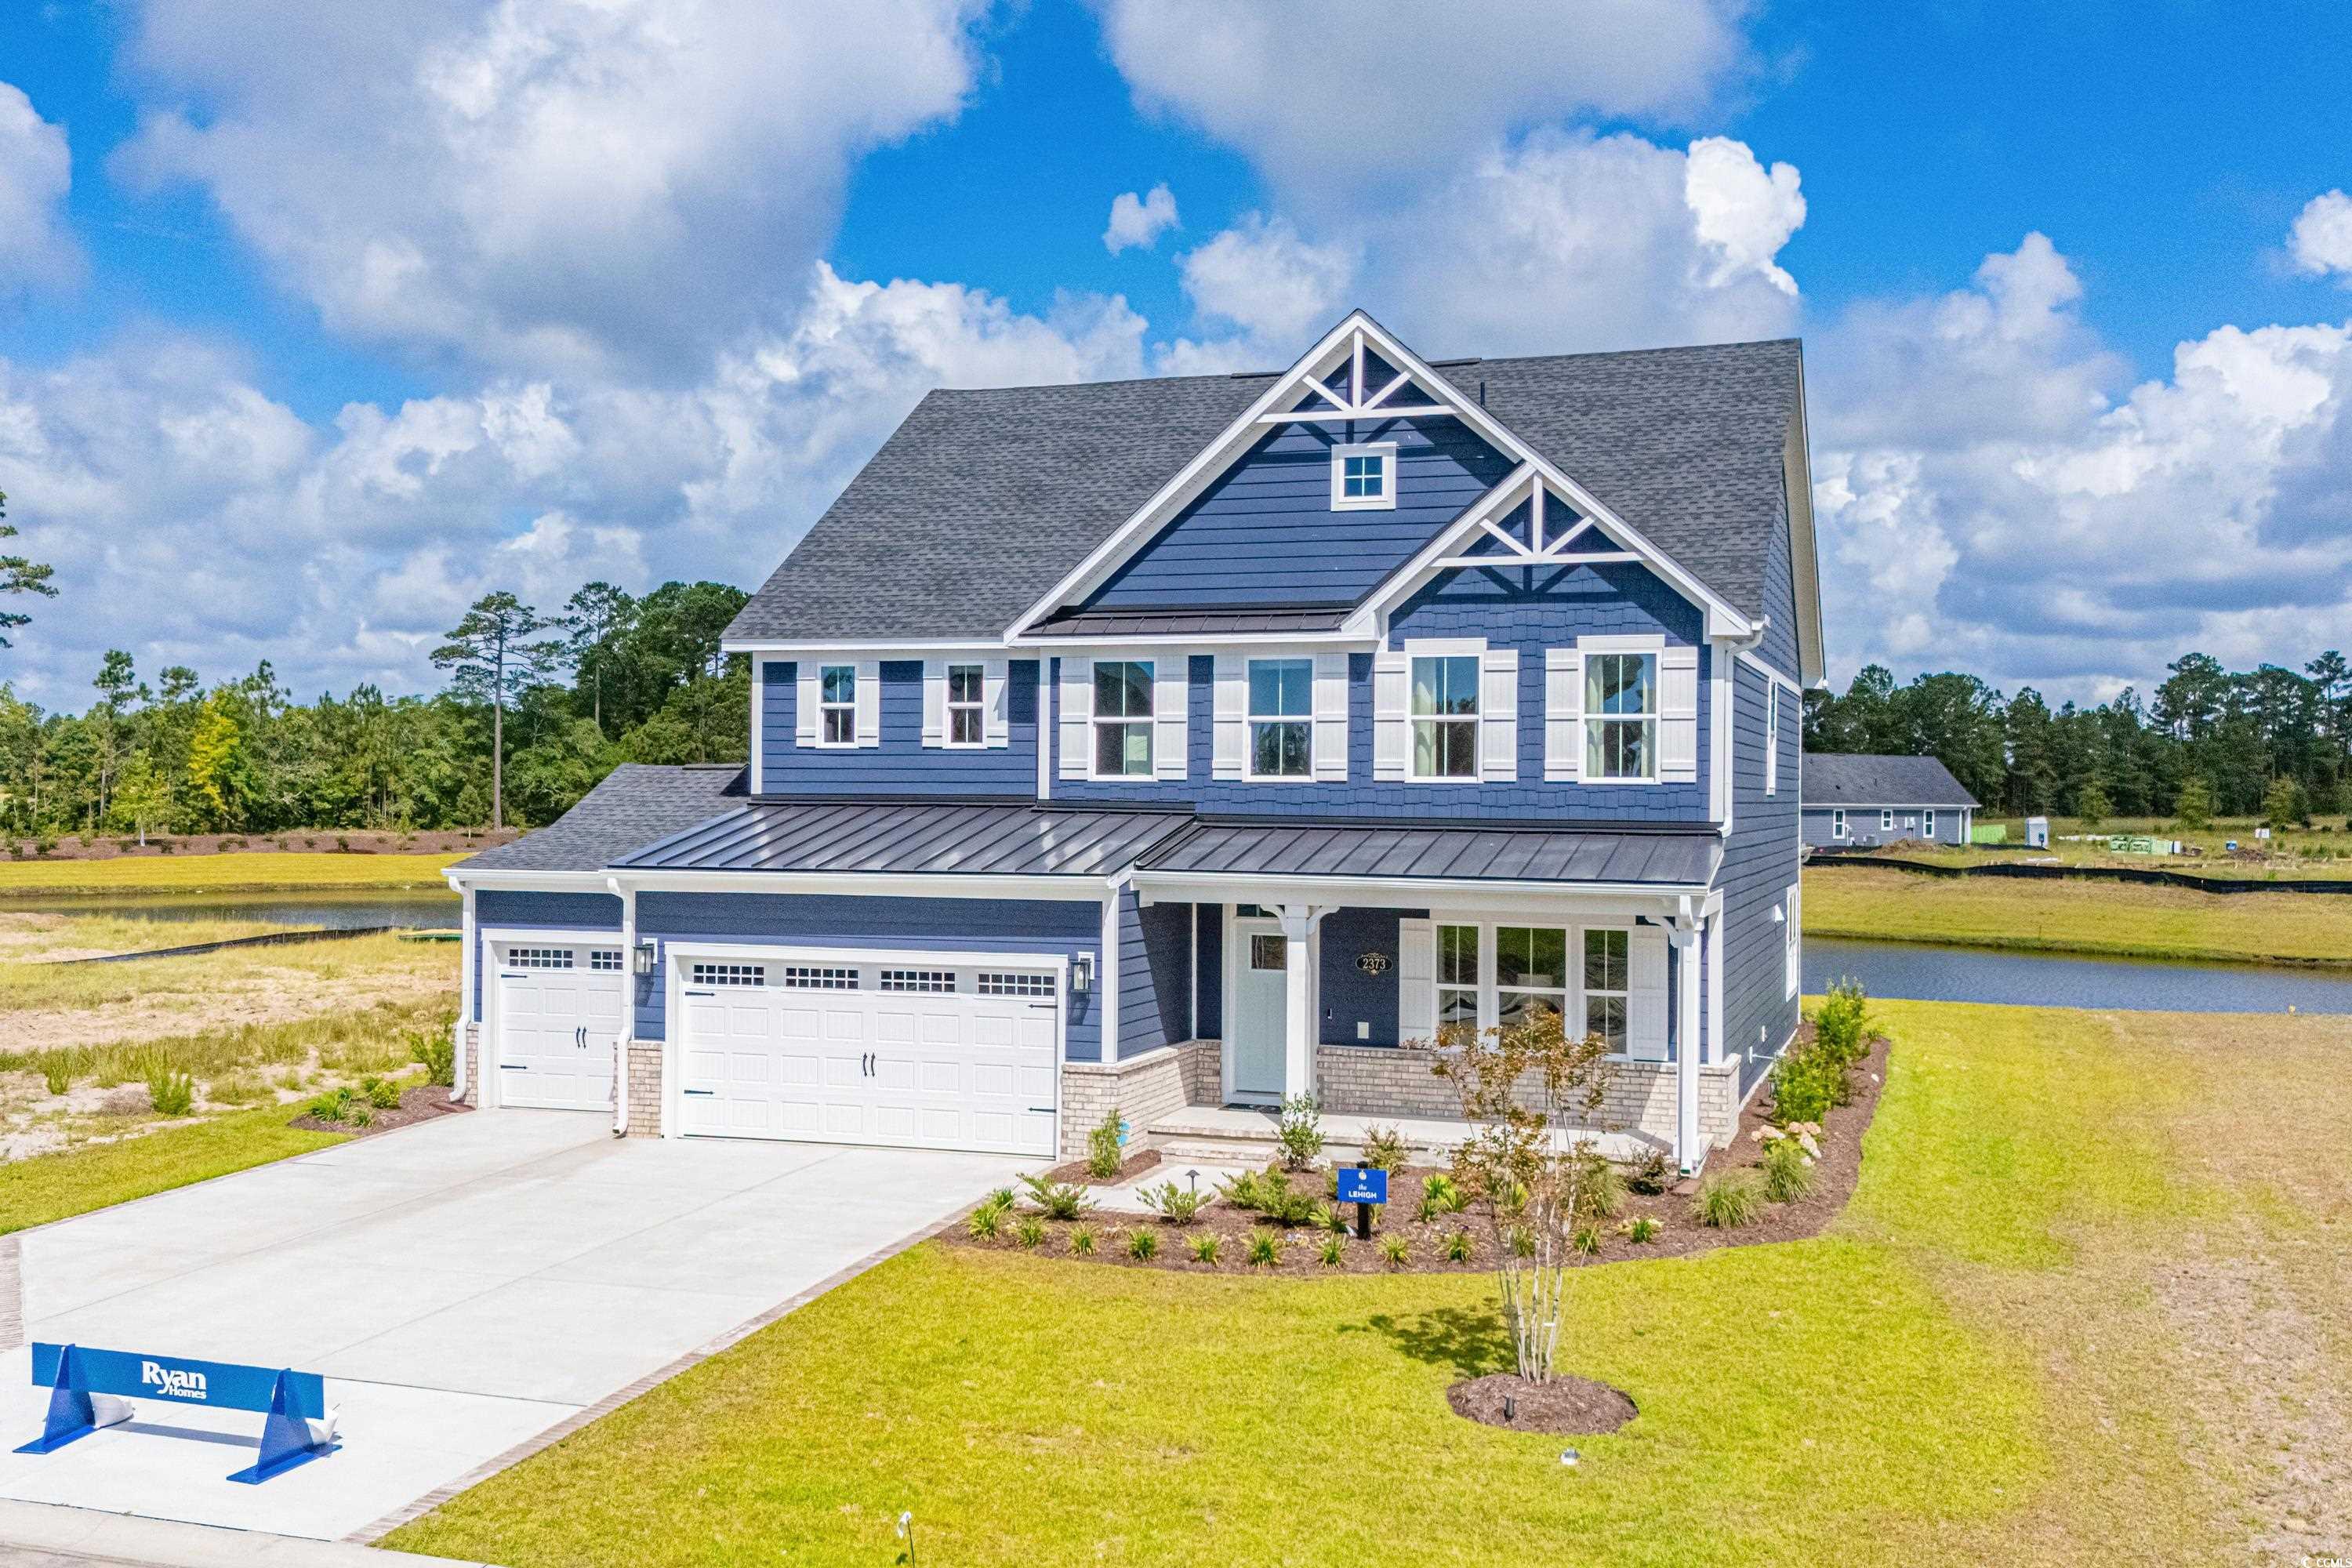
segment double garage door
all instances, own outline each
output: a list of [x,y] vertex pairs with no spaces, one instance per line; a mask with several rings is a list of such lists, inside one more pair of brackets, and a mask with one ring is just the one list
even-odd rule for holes
[[676,956],[682,1016],[679,1021],[680,1128],[685,1133],[982,1151],[1050,1156],[1055,1152],[1061,985],[1056,969],[1022,967],[1017,958],[982,965],[944,963],[920,955]]

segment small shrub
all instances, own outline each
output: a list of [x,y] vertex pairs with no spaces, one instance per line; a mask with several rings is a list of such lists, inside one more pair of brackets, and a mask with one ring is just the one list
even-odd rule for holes
[[1780,1138],[1766,1143],[1761,1163],[1763,1194],[1772,1202],[1785,1204],[1802,1199],[1812,1188],[1814,1172],[1803,1149],[1794,1138]]
[[352,849],[349,838],[343,836],[337,836],[334,840],[335,847],[338,851],[347,853]]
[[1071,1228],[1068,1237],[1069,1251],[1075,1257],[1092,1257],[1097,1249],[1098,1235],[1092,1225],[1079,1224]]
[[1444,1255],[1450,1262],[1465,1263],[1472,1261],[1475,1248],[1475,1237],[1466,1230],[1455,1230],[1446,1239],[1444,1246]]
[[1044,1241],[1046,1232],[1044,1221],[1034,1215],[1024,1215],[1017,1219],[1013,1226],[1013,1235],[1017,1244],[1024,1248],[1034,1248]]
[[454,1087],[456,1050],[452,1029],[426,1029],[410,1031],[407,1039],[412,1059],[425,1067],[427,1083],[442,1087]]
[[1461,1213],[1465,1205],[1465,1200],[1452,1177],[1444,1173],[1433,1173],[1425,1178],[1418,1217],[1423,1224],[1442,1216]]
[[1280,1240],[1271,1233],[1260,1232],[1253,1237],[1247,1247],[1245,1259],[1247,1266],[1255,1268],[1266,1268],[1279,1266],[1282,1251]]
[[1118,1109],[1113,1106],[1107,1113],[1103,1121],[1088,1133],[1087,1164],[1087,1174],[1097,1182],[1116,1177],[1123,1161],[1121,1137],[1125,1123]]
[[1318,1251],[1318,1261],[1324,1268],[1337,1268],[1343,1262],[1345,1254],[1345,1243],[1339,1236],[1329,1236],[1323,1240]]
[[357,1128],[364,1129],[372,1125],[374,1119],[374,1110],[363,1100],[353,1100],[345,1109],[344,1119],[347,1123]]
[[135,839],[126,838],[119,838],[113,841],[119,854],[131,854],[138,847]]
[[1647,1244],[1654,1240],[1660,1230],[1659,1223],[1651,1216],[1638,1216],[1625,1223],[1622,1229],[1628,1240],[1635,1244]]
[[1215,1231],[1207,1231],[1193,1238],[1190,1246],[1193,1260],[1204,1264],[1213,1266],[1219,1261],[1222,1250],[1222,1238]]
[[58,846],[59,840],[54,832],[44,832],[37,836],[36,842],[36,854],[41,858],[47,858],[54,854]]
[[1311,1223],[1324,1205],[1311,1191],[1292,1189],[1285,1173],[1270,1171],[1258,1175],[1254,1184],[1254,1207],[1261,1217],[1276,1225],[1289,1227]]
[[319,1094],[311,1100],[307,1109],[307,1114],[320,1121],[333,1123],[341,1123],[352,1108],[352,1091],[347,1088],[340,1088]]
[[1597,1256],[1601,1247],[1601,1232],[1596,1225],[1586,1225],[1578,1227],[1570,1234],[1570,1243],[1571,1250],[1580,1256],[1588,1257]]
[[1513,1256],[1523,1258],[1534,1257],[1537,1249],[1537,1238],[1532,1228],[1523,1225],[1513,1226],[1507,1238]]
[[1084,1187],[1070,1184],[1055,1183],[1044,1176],[1024,1175],[1021,1179],[1028,1188],[1030,1199],[1045,1217],[1060,1221],[1076,1220],[1093,1205]]
[[1317,1205],[1308,1222],[1313,1227],[1338,1236],[1345,1236],[1350,1228],[1350,1222],[1347,1215],[1335,1206],[1326,1204]]
[[1254,1171],[1244,1171],[1221,1184],[1219,1194],[1230,1206],[1245,1211],[1256,1211],[1261,1205],[1261,1173]]
[[1361,1163],[1366,1167],[1392,1173],[1404,1167],[1407,1162],[1406,1143],[1400,1128],[1391,1126],[1387,1128],[1370,1127],[1366,1130],[1361,1142]]
[[1761,1194],[1755,1178],[1747,1172],[1720,1173],[1705,1178],[1694,1203],[1694,1216],[1700,1225],[1714,1228],[1735,1228],[1753,1223],[1760,1215]]
[[272,1090],[257,1077],[248,1073],[242,1073],[207,1084],[205,1098],[214,1102],[225,1105],[247,1105],[273,1098]]
[[175,1118],[188,1115],[194,1108],[194,1094],[193,1076],[186,1072],[174,1070],[166,1066],[158,1066],[148,1072],[146,1079],[150,1099],[155,1111],[162,1116]]
[[63,1095],[69,1091],[73,1076],[81,1065],[77,1054],[69,1048],[59,1048],[42,1053],[37,1061],[47,1091],[52,1095]]
[[1180,1186],[1171,1180],[1156,1187],[1144,1190],[1139,1195],[1144,1205],[1166,1223],[1179,1226],[1188,1226],[1195,1223],[1206,1200],[1195,1189]]
[[1826,1052],[1812,1045],[1801,1044],[1790,1047],[1772,1070],[1773,1119],[1784,1124],[1799,1121],[1820,1121],[1832,1105],[1838,1102],[1845,1070]]
[[1291,1171],[1304,1171],[1313,1164],[1321,1153],[1325,1141],[1320,1123],[1318,1104],[1313,1096],[1301,1094],[1284,1100],[1276,1131],[1283,1166]]
[[378,1110],[394,1109],[400,1104],[402,1090],[397,1083],[376,1075],[370,1075],[362,1080],[361,1088],[369,1104]]
[[1377,1244],[1380,1257],[1392,1268],[1401,1268],[1409,1261],[1410,1250],[1408,1240],[1402,1235],[1391,1235],[1381,1237]]
[[1587,1177],[1590,1212],[1601,1218],[1613,1218],[1622,1209],[1625,1201],[1626,1185],[1622,1174],[1616,1165],[1598,1157],[1597,1151]]
[[1159,1237],[1154,1230],[1139,1228],[1131,1233],[1129,1238],[1128,1252],[1130,1257],[1140,1261],[1150,1261],[1156,1258],[1159,1248]]
[[150,841],[160,853],[167,855],[174,853],[176,847],[174,841],[167,837],[159,837]]
[[1845,979],[1832,984],[1814,1018],[1816,1041],[1842,1068],[1850,1068],[1860,1062],[1866,1054],[1869,1031],[1866,994],[1858,980]]
[[992,1190],[984,1201],[1008,1213],[1013,1208],[1017,1201],[1017,1194],[1014,1189],[1009,1186],[1000,1186]]
[[966,1220],[967,1233],[976,1239],[992,1240],[998,1238],[1003,1233],[1006,1219],[1012,1205],[1010,1193],[1004,1193],[1003,1202],[998,1202],[998,1194],[992,1194],[980,1205]]
[[1656,1195],[1664,1193],[1675,1178],[1675,1170],[1664,1150],[1652,1148],[1630,1167],[1625,1175],[1625,1184],[1632,1192],[1645,1195]]

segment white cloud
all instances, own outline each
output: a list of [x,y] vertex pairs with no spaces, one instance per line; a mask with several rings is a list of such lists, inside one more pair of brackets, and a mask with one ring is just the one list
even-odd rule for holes
[[1150,249],[1163,232],[1179,225],[1177,205],[1170,187],[1163,181],[1140,198],[1133,192],[1123,193],[1114,198],[1102,242],[1113,256],[1129,247]]
[[1202,321],[1231,331],[1205,343],[1179,339],[1161,352],[1163,368],[1178,373],[1194,374],[1283,366],[1303,351],[1309,340],[1345,313],[1358,266],[1356,255],[1345,245],[1316,245],[1304,241],[1286,220],[1254,214],[1182,258],[1180,266],[1183,289]]
[[80,253],[65,227],[61,207],[71,183],[68,140],[62,127],[43,121],[23,90],[0,81],[0,298],[21,286],[49,286],[72,280],[79,273]]
[[1971,287],[1941,297],[1857,309],[1811,343],[1817,503],[1824,538],[1824,589],[1833,662],[1842,676],[1874,658],[1899,669],[1971,668],[1999,684],[2094,700],[2159,676],[2165,663],[2195,647],[2242,666],[2264,659],[2301,662],[2325,647],[2352,645],[2352,537],[2341,525],[2352,483],[2352,323],[2218,329],[2176,348],[2170,376],[2129,385],[2121,363],[2079,321],[2080,281],[2047,238],[2032,234],[2015,252],[1988,257]]
[[1797,169],[1783,161],[1766,170],[1746,144],[1717,135],[1693,142],[1686,153],[1684,201],[1693,216],[1697,238],[1717,258],[1706,279],[1709,287],[1721,287],[1752,272],[1785,295],[1796,296],[1796,280],[1773,259],[1803,222],[1807,214]]
[[154,96],[184,106],[149,110],[116,167],[149,182],[195,181],[290,288],[315,302],[332,331],[515,374],[541,375],[634,363],[691,375],[713,349],[769,320],[831,237],[847,165],[862,153],[955,113],[975,80],[969,28],[981,0],[882,0],[850,7],[776,6],[762,0],[431,0],[385,7],[320,6],[290,0],[151,0],[131,55]]
[[1674,116],[1696,110],[1747,64],[1742,0],[1580,0],[1568,7],[1540,0],[1495,0],[1463,16],[1430,11],[1369,26],[1363,6],[1342,0],[1295,0],[1276,6],[1247,0],[1097,0],[1109,52],[1142,107],[1194,124],[1257,162],[1278,186],[1286,208],[1332,218],[1366,187],[1417,181],[1450,170],[1521,128],[1573,116]]
[[2300,212],[2290,232],[2289,251],[2296,270],[2311,276],[2336,275],[2352,287],[2352,198],[2337,188],[2313,198]]
[[504,585],[550,606],[591,575],[642,589],[665,577],[709,575],[751,586],[768,572],[923,392],[933,386],[1098,379],[1142,373],[1144,323],[1118,299],[1068,298],[1040,317],[956,283],[845,281],[821,264],[804,272],[790,324],[741,336],[683,388],[577,376],[491,381],[467,394],[345,407],[328,428],[315,428],[257,391],[236,356],[182,338],[132,340],[49,369],[0,364],[0,482],[30,554],[56,564],[61,597],[39,605],[0,672],[37,700],[79,707],[104,647],[129,647],[144,670],[180,661],[217,678],[268,658],[299,691],[373,680],[396,691],[436,685],[423,656],[474,596]]

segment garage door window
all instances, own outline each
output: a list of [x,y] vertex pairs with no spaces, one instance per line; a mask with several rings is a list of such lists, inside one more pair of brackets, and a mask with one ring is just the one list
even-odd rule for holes
[[881,971],[879,987],[884,992],[909,992],[951,994],[957,989],[953,972],[921,970],[887,970]]
[[622,957],[619,949],[596,949],[590,952],[590,967],[593,972],[619,972],[622,967]]
[[506,960],[508,967],[541,969],[572,969],[574,965],[574,954],[570,949],[517,948],[509,951]]
[[761,986],[765,984],[765,970],[763,965],[697,962],[690,966],[690,982],[695,984],[715,986]]
[[1029,996],[1050,997],[1055,994],[1055,976],[1044,973],[994,973],[982,972],[978,977],[978,993],[985,996]]
[[789,988],[842,990],[857,990],[860,984],[860,972],[854,968],[803,966],[787,966],[783,972],[783,985]]

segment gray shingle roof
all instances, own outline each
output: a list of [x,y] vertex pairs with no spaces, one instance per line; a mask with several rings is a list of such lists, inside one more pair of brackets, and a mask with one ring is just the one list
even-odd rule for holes
[[[730,638],[813,640],[998,636],[1266,390],[1268,375],[1183,377],[1042,387],[935,391],[927,395],[750,601],[729,630]],[[1484,395],[1489,411],[1744,614],[1762,615],[1768,540],[1782,508],[1782,447],[1799,397],[1800,344],[1780,341],[1610,353],[1483,360],[1440,366],[1466,397]]]
[[467,870],[582,871],[602,869],[625,852],[723,812],[730,797],[745,794],[742,764],[667,766],[621,764],[557,822],[458,863]]
[[1249,873],[1278,876],[1704,885],[1709,881],[1722,848],[1721,836],[1709,829],[1683,833],[1489,828],[1432,828],[1379,824],[1208,823],[1146,855],[1140,869],[1174,874]]
[[1802,804],[1807,806],[1919,806],[1975,807],[1979,805],[1940,760],[1934,757],[1816,753],[1807,752],[1802,763]]

